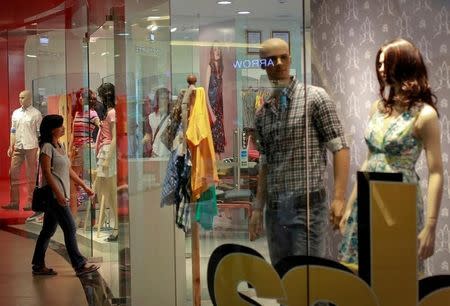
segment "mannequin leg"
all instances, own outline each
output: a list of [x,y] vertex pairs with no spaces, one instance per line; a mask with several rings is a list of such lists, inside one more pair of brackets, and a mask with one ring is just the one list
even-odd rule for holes
[[97,237],[100,237],[100,233],[102,225],[104,221],[104,217],[105,201],[105,196],[100,196],[100,209],[99,214],[96,225],[95,226],[97,229]]
[[[91,208],[91,201],[93,200],[88,200],[87,204],[85,217],[84,222],[83,229],[86,233],[88,223],[90,214]],[[91,222],[89,222],[91,224],[92,224],[92,220]]]
[[116,176],[114,176],[111,181],[110,191],[111,207],[113,209],[114,219],[114,228],[113,235],[118,235],[119,224],[118,219],[118,214],[117,195],[116,180]]
[[110,209],[110,213],[113,214],[114,226],[113,231],[109,237],[108,236],[107,241],[115,241],[117,240],[118,232],[118,220],[117,199],[116,180],[116,176],[112,176],[114,177],[107,178],[107,183],[105,183],[105,187],[109,189],[107,191],[109,200],[108,204]]

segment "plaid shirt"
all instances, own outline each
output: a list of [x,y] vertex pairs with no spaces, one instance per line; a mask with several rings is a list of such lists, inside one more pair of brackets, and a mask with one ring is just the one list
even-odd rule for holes
[[[309,155],[310,171],[309,176],[310,192],[319,190],[324,188],[324,174],[327,162],[326,149],[335,152],[348,147],[340,121],[337,115],[334,103],[322,88],[307,85],[308,116],[309,120],[307,129],[306,124],[304,86],[297,79],[293,78],[288,88],[284,90],[284,94],[287,98],[287,104],[284,108],[278,101],[286,98],[276,98],[277,94],[273,94],[257,113],[255,123],[258,146],[261,154],[260,162],[267,165],[267,190],[272,199],[278,199],[281,194],[291,193],[295,195],[305,195],[307,190],[306,181],[307,176],[306,165],[306,150],[308,149]],[[309,149],[305,145],[306,130],[309,135]]]

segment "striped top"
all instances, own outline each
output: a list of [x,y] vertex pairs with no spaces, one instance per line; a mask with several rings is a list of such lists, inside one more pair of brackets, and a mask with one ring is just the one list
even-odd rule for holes
[[95,141],[93,138],[93,133],[96,127],[95,122],[98,118],[97,111],[90,109],[81,114],[78,112],[76,112],[73,124],[73,128],[74,138],[73,145],[76,147],[80,147],[85,144],[90,143],[94,143]]

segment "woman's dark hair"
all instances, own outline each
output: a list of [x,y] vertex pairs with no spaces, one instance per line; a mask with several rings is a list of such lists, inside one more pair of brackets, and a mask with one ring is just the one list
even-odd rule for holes
[[113,84],[109,83],[103,83],[98,89],[98,95],[107,109],[109,107],[114,108],[115,106],[115,87]]
[[212,67],[212,68],[216,68],[215,63],[214,52],[214,48],[217,48],[219,51],[220,56],[217,64],[217,74],[221,76],[223,72],[224,67],[223,64],[223,53],[221,48],[216,46],[214,43],[218,42],[216,41],[214,41],[214,42],[210,49],[209,56],[210,56],[209,63]]
[[50,114],[43,117],[42,121],[40,125],[40,131],[39,146],[41,147],[46,143],[52,143],[53,138],[52,133],[53,130],[62,126],[63,126],[63,122],[64,120],[62,116],[54,114]]
[[[431,88],[429,84],[427,70],[419,49],[410,42],[404,39],[398,38],[384,45],[378,50],[376,58],[376,68],[377,76],[380,87],[380,94],[384,107],[388,113],[392,112],[394,104],[398,104],[406,107],[410,109],[415,106],[422,106],[425,102],[437,111],[436,102],[436,96],[431,92]],[[379,71],[380,66],[379,57],[384,50],[384,67],[385,81]],[[399,90],[390,90],[389,97],[385,97],[385,90],[387,84],[394,88]]]

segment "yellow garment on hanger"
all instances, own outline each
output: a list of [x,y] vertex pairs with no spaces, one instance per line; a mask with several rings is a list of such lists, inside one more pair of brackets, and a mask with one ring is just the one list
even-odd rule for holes
[[257,110],[261,107],[263,100],[261,95],[259,94],[256,95],[255,105],[255,109]]
[[186,133],[187,142],[192,156],[191,185],[193,199],[194,201],[198,200],[203,192],[207,191],[210,186],[218,181],[218,179],[213,141],[206,101],[205,90],[201,87],[197,87],[195,102],[190,112],[188,127]]

